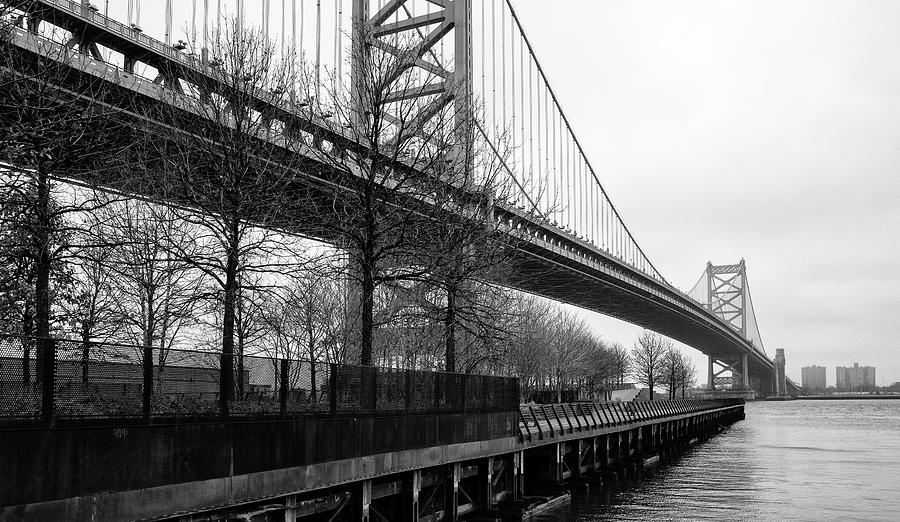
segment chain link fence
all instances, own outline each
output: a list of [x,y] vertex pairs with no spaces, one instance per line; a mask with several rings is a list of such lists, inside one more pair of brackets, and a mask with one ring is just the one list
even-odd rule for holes
[[[154,348],[146,351],[140,346],[55,339],[42,340],[16,336],[0,336],[0,420],[87,418],[148,418],[240,416],[353,415],[358,414],[517,411],[519,403],[518,380],[514,378],[393,369],[257,356],[232,356],[232,390],[222,390],[222,355],[214,352]],[[43,362],[48,357],[53,360],[52,385],[44,377],[48,374]],[[151,356],[151,364],[144,365],[145,355]]]

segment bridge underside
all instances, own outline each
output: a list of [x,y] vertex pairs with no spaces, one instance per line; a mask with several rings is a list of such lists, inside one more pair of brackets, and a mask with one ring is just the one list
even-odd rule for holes
[[[720,368],[734,372],[735,377],[720,377],[719,388],[741,390],[749,387],[756,392],[756,397],[765,396],[773,392],[773,363],[755,353],[745,351],[744,347],[690,311],[658,298],[652,293],[629,284],[621,278],[587,266],[579,260],[572,259],[570,254],[551,247],[540,250],[534,249],[517,257],[514,271],[516,288],[620,319],[658,332],[694,348],[711,357]],[[747,354],[748,380],[742,383],[742,354]]]

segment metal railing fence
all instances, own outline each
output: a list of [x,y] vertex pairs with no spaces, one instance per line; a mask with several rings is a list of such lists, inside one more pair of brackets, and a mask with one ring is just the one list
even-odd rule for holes
[[743,399],[726,398],[709,400],[680,400],[617,402],[583,402],[527,405],[521,405],[519,411],[519,423],[520,437],[525,441],[540,440],[585,430],[593,430],[694,413],[745,404]]
[[[152,364],[144,365],[144,348],[132,345],[0,335],[0,421],[94,418],[248,417],[320,416],[517,411],[519,404],[518,380],[514,378],[373,367],[253,355],[233,356],[233,389],[223,397],[220,384],[222,355],[217,352],[152,348]],[[43,361],[48,355],[53,364],[51,375]]]

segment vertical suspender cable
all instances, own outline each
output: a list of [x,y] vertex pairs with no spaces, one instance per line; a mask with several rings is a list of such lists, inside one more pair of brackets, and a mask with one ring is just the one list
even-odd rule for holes
[[[528,136],[529,146],[529,176],[533,184],[534,182],[536,173],[534,167],[534,144],[533,121],[534,116],[533,101],[533,94],[534,88],[533,83],[532,66],[530,62],[528,64]],[[538,212],[541,212],[541,199],[545,187],[540,186],[538,196]]]
[[208,6],[209,0],[204,0],[203,17],[203,51],[202,55],[206,60],[206,51],[208,48]]
[[545,125],[542,126],[541,113],[541,91],[538,77],[535,78],[535,86],[537,97],[536,103],[537,107],[536,115],[537,137],[537,147],[538,175],[546,180],[547,190],[547,198],[545,202],[544,212],[549,212],[550,208],[552,195],[552,190],[549,177],[547,177],[546,168],[546,163],[543,152],[542,142],[544,133],[543,132]]
[[[510,78],[511,88],[510,92],[511,108],[511,127],[512,131],[510,137],[514,144],[512,149],[514,157],[513,165],[519,165],[523,168],[524,163],[519,163],[516,159],[518,147],[515,146],[514,142],[517,131],[516,122],[516,99],[515,62],[515,43],[512,32],[510,34]],[[523,194],[520,198],[520,202],[524,205],[525,199]]]
[[479,44],[481,57],[480,69],[481,83],[481,99],[482,103],[485,103],[487,96],[487,92],[485,86],[485,69],[486,67],[485,58],[485,3],[483,0],[481,3],[481,31]]
[[575,227],[572,218],[576,205],[574,205],[572,200],[569,164],[569,150],[567,140],[564,139],[561,119],[558,119],[557,124],[559,128],[561,159],[562,170],[565,177],[565,196],[567,209],[566,216],[566,226],[570,231],[574,232]]
[[[549,82],[546,77],[543,70],[537,60],[533,49],[525,33],[524,28],[516,13],[511,0],[506,0],[507,5],[524,42],[528,49],[533,59],[539,75],[543,78],[553,99],[554,104],[571,132],[571,126],[556,98],[553,92],[549,87]],[[575,138],[580,154],[585,158],[592,177],[599,186],[599,191],[609,206],[611,212],[623,228],[622,233],[627,234],[634,241],[631,234],[618,212],[612,204],[599,181],[594,170],[587,159],[579,141]],[[666,282],[654,265],[647,260],[648,264],[652,270],[651,275],[664,282]],[[640,254],[646,258],[646,256],[635,241],[635,245]]]
[[[522,41],[519,37],[519,63],[520,67],[518,68],[519,74],[519,101],[520,113],[519,111],[521,129],[519,146],[521,157],[521,168],[525,174],[525,167],[525,121],[524,98],[525,89],[524,72],[524,60],[522,50]],[[530,180],[526,186],[531,186]],[[530,212],[535,209],[529,209]],[[513,34],[510,38],[514,38]],[[513,101],[515,105],[516,100]]]
[[321,0],[316,0],[316,45],[315,49],[316,53],[315,64],[315,78],[316,84],[315,88],[316,92],[316,102],[319,103],[320,93],[320,69],[321,61],[320,63],[321,45]]
[[220,36],[221,29],[222,11],[221,0],[217,0],[216,28],[216,34],[215,43],[218,44]]
[[263,20],[262,29],[264,36],[267,40],[269,39],[270,5],[270,0],[263,0],[262,5],[262,14]]
[[[561,178],[557,163],[556,148],[556,136],[555,113],[551,114],[547,114],[548,119],[546,124],[548,127],[547,134],[549,143],[547,148],[550,159],[550,164],[552,167],[547,166],[553,174],[554,184],[554,198],[557,209],[557,217],[556,221],[560,222],[564,219],[561,213],[563,204],[560,196]],[[545,108],[547,98],[545,93]]]
[[343,15],[343,0],[338,0],[338,19],[336,24],[337,26],[337,54],[338,58],[336,66],[339,85],[339,89],[343,85],[342,80],[342,67],[343,63],[342,56],[342,39],[343,33],[341,29],[341,23]]
[[299,56],[303,51],[303,0],[300,0],[300,39],[297,41],[297,0],[291,0],[291,51],[295,56]]
[[492,47],[491,60],[492,104],[491,102],[492,114],[492,125],[494,129],[495,135],[498,133],[497,128],[498,129],[496,117],[497,96],[496,83],[496,73],[497,69],[496,52],[496,0],[491,0],[491,41]]
[[166,45],[171,45],[172,21],[172,7],[171,0],[165,0],[165,36],[164,38]]
[[236,18],[236,31],[237,35],[242,34],[243,30],[244,5],[244,0],[237,0],[237,4],[236,11],[237,9]]
[[196,37],[197,25],[196,21],[197,9],[197,0],[192,0],[192,19],[191,42],[191,51],[193,52],[196,46]]
[[297,80],[295,68],[301,52],[298,48],[297,41],[297,0],[292,0],[291,13],[291,37],[289,50],[291,69],[291,80],[293,84],[291,90],[291,98],[293,103],[296,103]]
[[502,63],[501,74],[501,88],[503,95],[502,99],[501,118],[502,124],[505,126],[507,122],[506,113],[506,102],[507,98],[506,81],[507,64],[506,57],[506,29],[505,10],[501,10],[501,59]]
[[[543,121],[542,125],[539,123],[539,161],[543,160],[543,171],[541,175],[547,177],[548,183],[548,205],[546,210],[549,218],[555,204],[555,184],[553,179],[550,174],[547,141],[548,140],[547,99],[546,93],[541,84],[540,79],[540,75],[536,73],[536,79],[539,97],[538,98],[538,113],[539,121]],[[540,120],[541,110],[541,94],[543,94],[543,120]],[[540,148],[543,144],[543,153]]]
[[332,88],[334,93],[337,94],[339,82],[339,77],[337,73],[337,69],[340,62],[339,49],[340,23],[339,22],[340,18],[339,9],[340,11],[339,0],[335,0],[334,9],[335,20],[334,25],[335,26],[333,42],[334,47],[333,54],[335,62],[334,62],[332,74],[334,75]]

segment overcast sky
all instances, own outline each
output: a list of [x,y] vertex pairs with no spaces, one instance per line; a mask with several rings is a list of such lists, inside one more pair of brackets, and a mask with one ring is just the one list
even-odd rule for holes
[[[802,365],[826,365],[829,385],[835,383],[835,365],[875,365],[878,384],[900,381],[900,276],[897,259],[900,254],[900,105],[900,2],[867,0],[748,1],[516,0],[514,5],[557,94],[603,183],[649,257],[671,283],[689,290],[709,261],[721,265],[746,260],[756,313],[768,354],[785,347],[788,375],[799,382]],[[606,339],[631,345],[639,328],[594,314],[586,314]],[[314,0],[297,1],[306,13],[299,32],[306,48],[314,48]],[[141,22],[148,34],[163,32],[160,4],[144,2],[147,12]],[[174,2],[176,24],[184,34],[192,3]],[[339,5],[349,17],[350,2],[323,2],[324,28]],[[109,13],[124,21],[127,1],[113,0]],[[273,1],[272,31],[279,31],[281,2]],[[705,360],[694,349],[701,382],[706,381]],[[323,56],[333,55],[333,38],[323,37]],[[256,13],[262,3],[246,2],[248,13]]]
[[[788,375],[799,382],[802,365],[826,365],[829,385],[835,382],[835,365],[875,365],[878,384],[900,381],[900,102],[900,1],[631,1],[591,0],[556,2],[521,0],[514,3],[539,57],[601,179],[650,258],[670,282],[684,289],[692,286],[709,260],[718,265],[746,259],[755,308],[767,351],[786,349]],[[593,316],[593,321],[608,339],[631,343],[637,329],[614,320]],[[697,357],[700,381],[705,381],[705,363]]]

